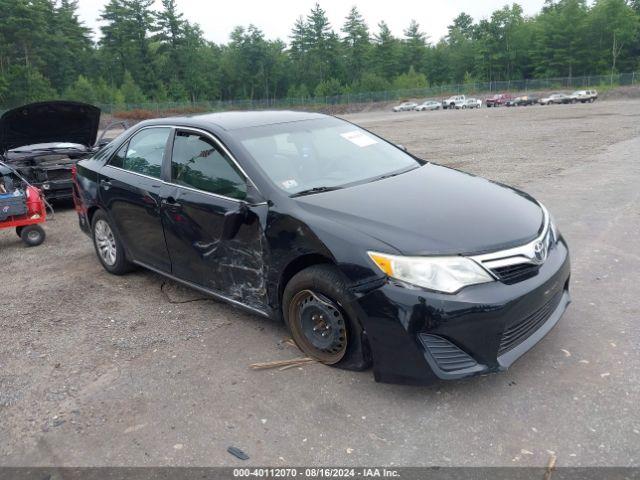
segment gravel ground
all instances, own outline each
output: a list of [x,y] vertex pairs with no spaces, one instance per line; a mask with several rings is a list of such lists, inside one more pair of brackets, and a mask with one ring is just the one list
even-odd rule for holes
[[[246,314],[142,270],[121,278],[108,275],[97,263],[90,241],[77,229],[75,211],[61,205],[54,220],[47,224],[48,241],[39,248],[26,249],[12,231],[0,231],[0,263],[4,276],[0,305],[0,465],[129,466],[160,465],[274,465],[347,464],[491,466],[544,465],[554,452],[560,466],[640,466],[640,365],[638,328],[640,285],[640,99],[583,105],[403,113],[373,112],[351,115],[348,119],[405,146],[422,157],[527,189],[551,208],[573,251],[572,304],[557,328],[506,373],[428,387],[375,384],[370,372],[352,373],[315,365],[283,371],[250,371],[249,363],[295,357],[299,353],[281,342],[288,336],[283,326]],[[233,444],[251,457],[244,463],[225,452]]]

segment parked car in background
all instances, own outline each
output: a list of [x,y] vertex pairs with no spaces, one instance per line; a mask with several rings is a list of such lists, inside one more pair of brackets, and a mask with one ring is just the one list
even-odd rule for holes
[[12,167],[31,184],[43,191],[47,199],[52,200],[72,198],[72,168],[79,160],[87,158],[93,154],[99,126],[100,109],[92,105],[77,102],[59,101],[51,101],[25,105],[6,112],[0,119],[0,159]]
[[505,105],[507,101],[511,100],[513,95],[501,93],[503,94],[496,94],[484,100],[487,107],[497,107]]
[[518,101],[522,98],[520,97],[515,97],[508,100],[504,103],[504,106],[509,107],[514,107],[518,105]]
[[460,106],[464,103],[466,99],[465,95],[455,95],[443,100],[442,104],[442,108],[445,109],[455,109],[457,105],[461,105]]
[[561,104],[565,104],[572,103],[572,97],[566,94],[562,93],[555,93],[540,99],[539,103],[542,105]]
[[579,90],[571,93],[571,98],[574,103],[580,102],[585,103],[589,102],[590,103],[594,102],[598,98],[598,94],[596,90]]
[[482,101],[478,99],[474,98],[467,98],[463,101],[465,102],[457,103],[455,106],[456,109],[471,109],[480,108],[482,104]]
[[424,111],[437,110],[441,108],[441,103],[436,101],[429,100],[417,105],[414,109],[417,111]]
[[414,110],[418,105],[417,103],[413,102],[404,102],[399,105],[396,106],[391,109],[395,112],[408,111]]
[[521,96],[516,99],[516,106],[528,106],[535,105],[539,103],[539,97],[535,95],[524,95],[526,96]]
[[255,314],[284,322],[303,354],[324,363],[360,371],[372,365],[376,381],[422,384],[504,371],[543,338],[559,321],[569,303],[570,261],[568,247],[545,207],[523,192],[423,160],[349,122],[322,114],[278,111],[223,113],[151,120],[136,125],[90,159],[78,163],[74,182],[75,200],[80,226],[93,240],[97,258],[107,272],[122,276],[136,264]]

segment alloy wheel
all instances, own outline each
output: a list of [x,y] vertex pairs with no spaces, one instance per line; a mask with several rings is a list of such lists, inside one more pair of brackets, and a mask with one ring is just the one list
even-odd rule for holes
[[106,265],[111,266],[115,265],[117,258],[117,248],[114,234],[109,224],[105,220],[99,219],[96,223],[94,229],[94,236],[99,255]]

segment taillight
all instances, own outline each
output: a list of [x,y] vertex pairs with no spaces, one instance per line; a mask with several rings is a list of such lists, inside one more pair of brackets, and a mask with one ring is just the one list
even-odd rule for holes
[[71,168],[71,173],[72,179],[74,182],[77,178],[77,165],[73,164]]

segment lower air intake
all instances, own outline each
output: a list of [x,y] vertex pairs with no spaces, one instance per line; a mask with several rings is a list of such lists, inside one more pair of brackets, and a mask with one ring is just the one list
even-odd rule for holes
[[450,372],[474,367],[478,364],[475,360],[452,343],[441,337],[433,335],[424,334],[420,334],[419,337],[424,346],[434,359],[440,369],[446,372]]

